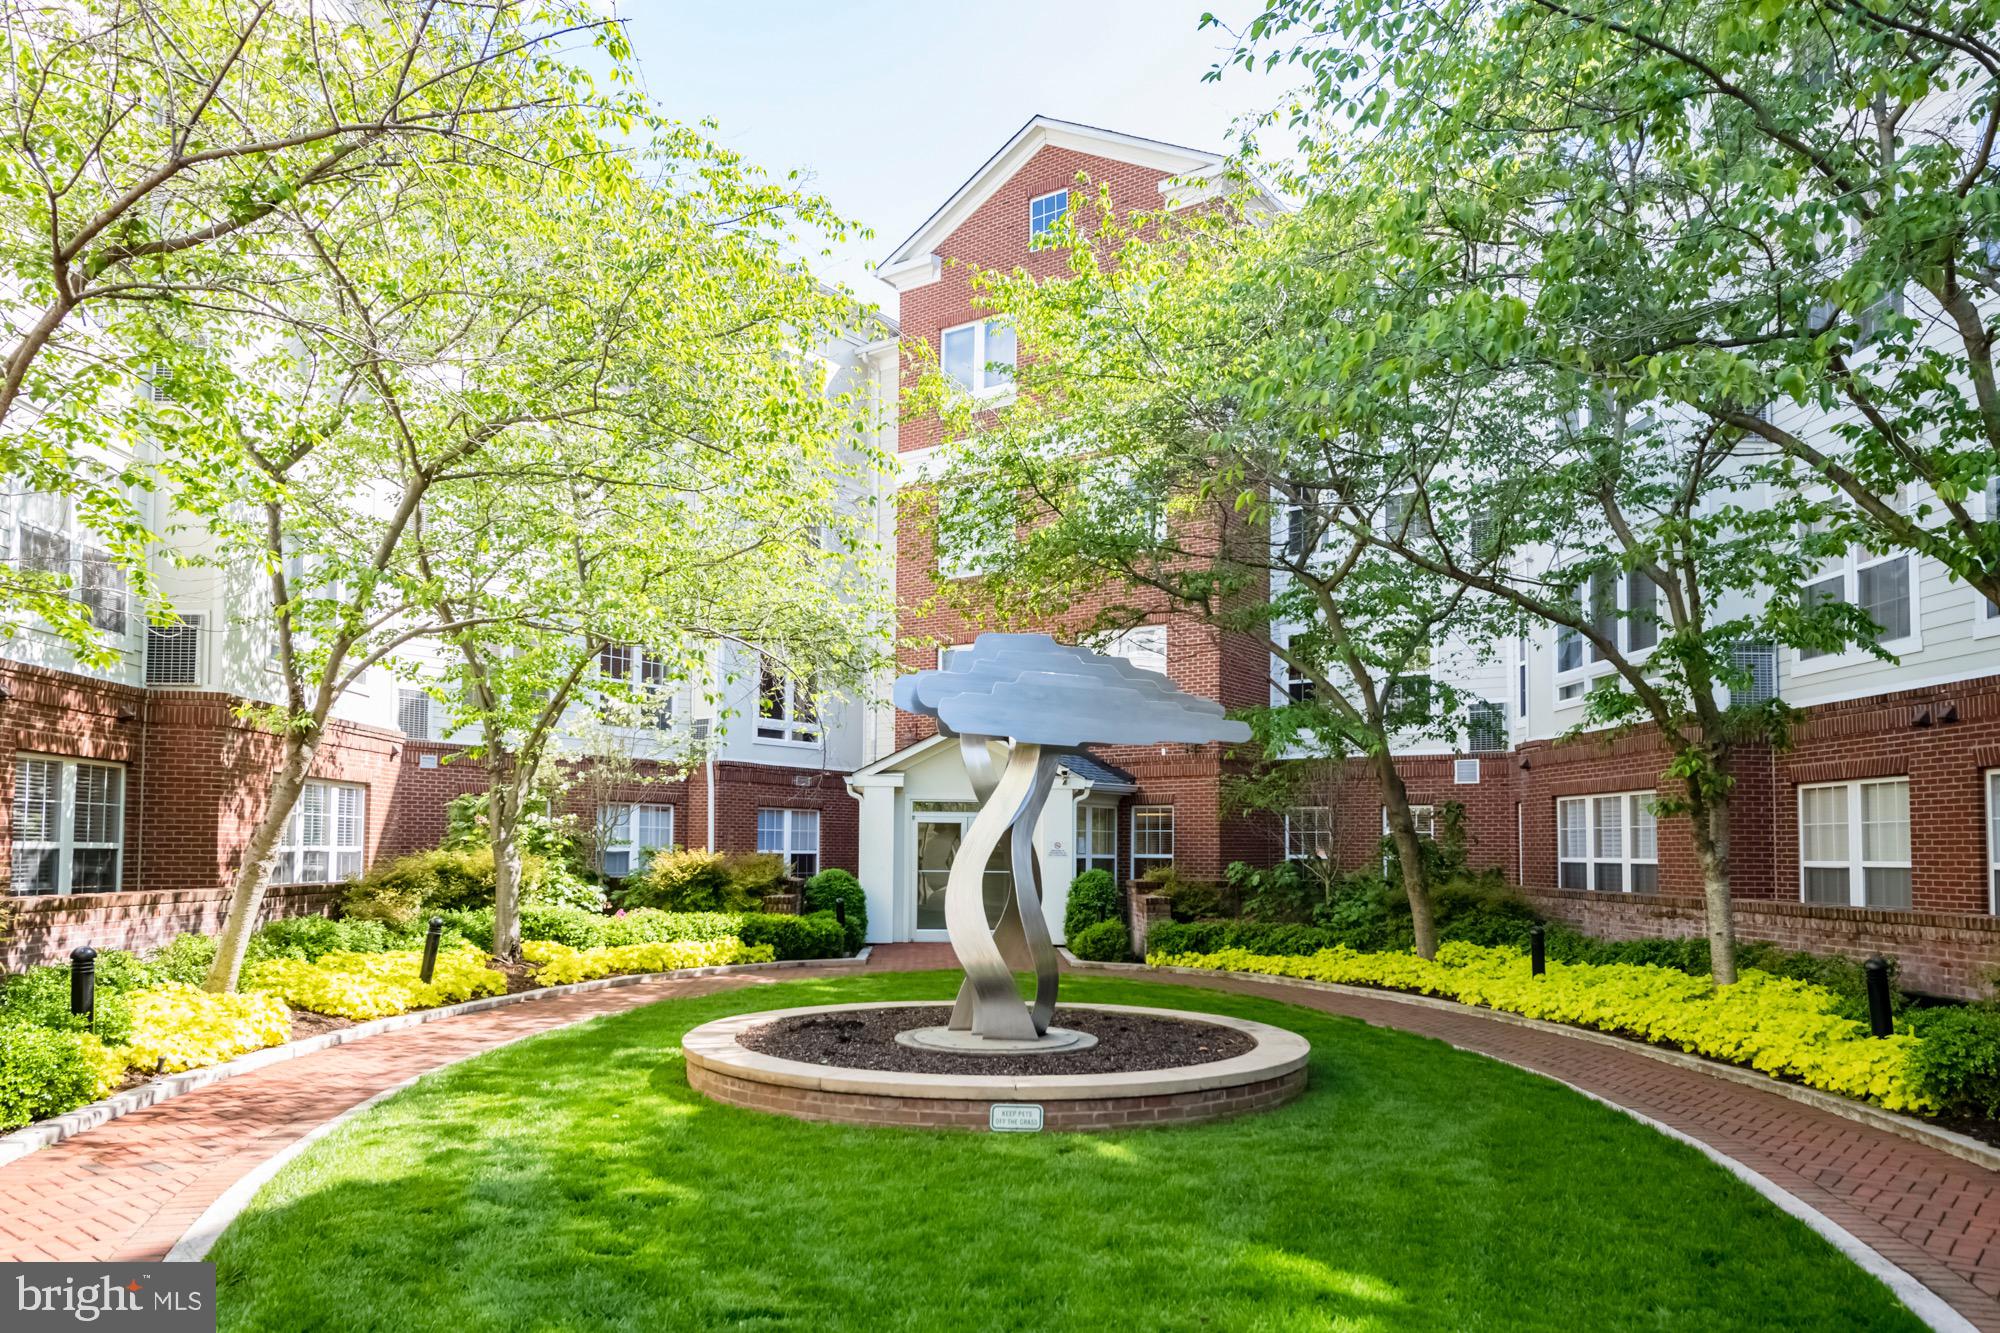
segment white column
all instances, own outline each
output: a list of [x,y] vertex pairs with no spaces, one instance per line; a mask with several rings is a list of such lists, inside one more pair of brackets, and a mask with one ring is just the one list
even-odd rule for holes
[[858,830],[858,876],[866,897],[868,920],[868,942],[875,943],[907,938],[900,926],[904,914],[899,913],[898,888],[907,877],[899,873],[898,852],[902,842],[898,835],[903,779],[903,774],[878,774],[849,785],[849,791],[859,799]]

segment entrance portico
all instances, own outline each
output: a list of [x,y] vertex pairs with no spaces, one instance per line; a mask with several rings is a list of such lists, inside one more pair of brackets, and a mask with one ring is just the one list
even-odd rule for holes
[[[978,805],[955,740],[932,735],[853,773],[847,779],[848,790],[859,802],[859,877],[867,896],[870,942],[945,941],[944,890],[950,864]],[[1081,751],[1061,755],[1055,786],[1037,826],[1035,844],[1043,881],[1043,910],[1053,940],[1064,942],[1062,922],[1071,880],[1083,869],[1098,867],[1116,872],[1119,800],[1137,791],[1132,776]],[[995,919],[1012,886],[1004,843],[989,862],[985,880],[989,919]]]

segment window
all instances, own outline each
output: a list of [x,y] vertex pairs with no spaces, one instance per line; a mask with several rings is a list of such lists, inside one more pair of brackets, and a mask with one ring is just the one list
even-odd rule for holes
[[814,744],[819,738],[818,722],[809,683],[796,682],[776,671],[767,658],[761,666],[759,713],[756,724],[757,738]]
[[759,809],[757,826],[757,852],[786,856],[792,876],[806,880],[819,872],[820,813],[816,810],[782,809]]
[[1016,334],[1011,324],[1001,319],[989,319],[944,330],[941,336],[941,363],[944,373],[966,391],[981,395],[996,393],[1011,387],[1016,359]]
[[1075,867],[1077,874],[1100,869],[1110,873],[1115,881],[1117,872],[1116,842],[1117,812],[1113,805],[1078,805],[1075,839],[1076,856]]
[[432,720],[436,702],[423,689],[401,688],[398,692],[398,714],[399,728],[411,739],[428,741],[438,739],[434,732]]
[[[1974,630],[1976,635],[1983,636],[2000,634],[2000,602],[1976,593],[1976,605]],[[2000,524],[2000,472],[1989,480],[1985,493],[1984,517],[1989,524]]]
[[[1857,606],[1878,626],[1880,642],[1885,645],[1912,638],[1916,630],[1912,573],[1913,558],[1907,551],[1881,556],[1858,548],[1850,551],[1839,565],[1803,589],[1803,601],[1807,608],[1840,601]],[[1799,649],[1800,661],[1839,659],[1847,653],[1847,649]]]
[[671,723],[674,711],[673,685],[665,656],[626,645],[608,645],[600,650],[598,664],[600,678],[628,688],[629,693],[620,691],[620,699],[630,699],[636,708],[638,725],[662,729]]
[[1990,891],[1989,910],[2000,914],[2000,768],[1986,773],[1988,833],[1989,887]]
[[[1429,805],[1411,805],[1409,809],[1416,836],[1421,840],[1430,841],[1435,839],[1436,825],[1436,807]],[[1391,831],[1387,808],[1383,807],[1381,813],[1381,832],[1384,839],[1382,869],[1385,876],[1394,876],[1396,872],[1394,848],[1385,841],[1390,837]]]
[[95,545],[76,520],[68,497],[31,493],[16,497],[13,528],[13,554],[19,568],[67,580],[71,596],[87,608],[93,626],[107,634],[121,636],[128,632],[126,578],[107,550]]
[[1172,865],[1174,855],[1174,811],[1172,806],[1138,806],[1133,809],[1132,873],[1134,878],[1142,878],[1147,871]]
[[1330,859],[1335,849],[1333,821],[1330,808],[1314,806],[1289,808],[1284,816],[1285,859],[1289,861]]
[[271,884],[342,882],[359,876],[363,870],[365,789],[357,785],[310,781],[305,787],[285,829],[273,862]]
[[1528,636],[1521,635],[1517,637],[1516,650],[1516,697],[1517,714],[1519,718],[1526,719],[1529,711],[1529,660],[1530,642]]
[[1310,703],[1316,700],[1316,682],[1292,663],[1283,663],[1284,683],[1285,693],[1291,701],[1301,703]]
[[14,777],[12,844],[12,891],[18,894],[55,894],[117,891],[121,872],[124,769],[117,765],[39,756],[17,755]]
[[[1657,645],[1659,629],[1658,586],[1643,572],[1602,569],[1593,572],[1578,592],[1579,603],[1593,631],[1626,654],[1641,654]],[[1561,681],[1561,677],[1585,671],[1587,663],[1604,661],[1604,652],[1575,628],[1558,627],[1556,641],[1557,699],[1564,702],[1579,699],[1589,690],[1587,680]],[[1525,659],[1521,668],[1525,716]]]
[[1651,793],[1624,793],[1557,800],[1558,882],[1560,888],[1609,892],[1658,892],[1656,797]]
[[1801,898],[1807,903],[1884,908],[1910,908],[1912,902],[1908,779],[1890,779],[1799,787]]
[[653,851],[674,846],[674,808],[669,805],[641,804],[620,804],[603,808],[599,816],[599,858],[601,871],[607,876],[621,877],[637,873],[645,868]]
[[1066,188],[1032,198],[1029,204],[1029,233],[1031,241],[1053,229],[1068,207],[1068,192]]

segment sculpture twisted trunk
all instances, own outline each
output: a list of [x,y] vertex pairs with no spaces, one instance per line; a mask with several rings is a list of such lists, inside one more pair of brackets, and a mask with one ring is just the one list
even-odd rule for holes
[[[953,860],[946,888],[946,922],[954,952],[965,973],[949,1026],[985,1037],[1028,1041],[1046,1033],[1053,1016],[1058,985],[1056,953],[1039,902],[1034,833],[1054,783],[1056,759],[1034,743],[1005,745],[985,736],[961,736],[961,754],[981,806]],[[988,923],[984,899],[984,869],[1003,836],[1009,837],[1012,888],[997,926]],[[1016,991],[1008,954],[1025,957],[1037,975],[1033,1006],[1025,1005]],[[994,747],[1002,744],[1007,756],[1004,769],[996,759]]]

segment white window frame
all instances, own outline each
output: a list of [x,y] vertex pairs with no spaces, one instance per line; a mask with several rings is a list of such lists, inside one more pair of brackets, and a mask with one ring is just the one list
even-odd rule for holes
[[[1919,578],[1921,572],[1914,552],[1900,551],[1878,556],[1857,546],[1851,547],[1841,558],[1824,566],[1817,577],[1807,582],[1800,592],[1837,579],[1841,581],[1840,601],[1859,606],[1860,573],[1900,561],[1905,562],[1905,579],[1910,621],[1909,633],[1896,638],[1882,638],[1876,646],[1899,657],[1922,649],[1922,593]],[[1880,660],[1864,646],[1850,645],[1845,648],[1810,657],[1797,648],[1791,651],[1793,673],[1801,676]]]
[[631,705],[632,714],[627,721],[636,728],[658,730],[670,727],[677,707],[678,682],[668,679],[667,656],[630,644],[608,644],[599,650],[596,671],[601,680],[616,681],[628,694],[617,702]]
[[[1610,636],[1628,661],[1638,663],[1648,659],[1657,646],[1659,635],[1668,628],[1658,588],[1654,596],[1654,623],[1646,626],[1654,635],[1653,643],[1634,646],[1633,629],[1643,623],[1634,619],[1631,593],[1638,581],[1650,577],[1637,570],[1601,570],[1586,578],[1577,591],[1578,602],[1586,619],[1591,618],[1597,578],[1606,573],[1616,577],[1613,593],[1616,621]],[[1556,703],[1558,707],[1579,706],[1589,691],[1590,682],[1615,670],[1591,641],[1572,628],[1557,625],[1553,659]],[[1564,647],[1573,640],[1579,664],[1566,669],[1561,666]]]
[[[1069,207],[1069,189],[1065,187],[1030,198],[1028,206],[1029,238],[1031,245],[1036,238],[1047,233],[1059,223]],[[1060,200],[1045,222],[1037,227],[1037,206],[1051,200]]]
[[[8,496],[5,512],[4,549],[0,555],[17,569],[26,569],[22,530],[28,526],[64,541],[66,547],[61,570],[45,571],[64,575],[69,581],[67,598],[84,606],[91,625],[112,641],[128,641],[146,620],[135,612],[125,571],[103,546],[93,544],[95,537],[79,520],[73,500],[67,496],[33,492],[17,492]],[[103,616],[89,601],[86,581],[92,568],[108,571],[109,579],[102,586],[111,591],[111,605]],[[48,502],[59,512],[52,524],[27,522],[26,513],[29,505],[38,500]]]
[[[127,806],[127,775],[124,765],[34,752],[18,752],[14,758],[15,809],[18,814],[23,766],[30,764],[55,765],[55,837],[30,841],[20,837],[21,820],[15,818],[11,851],[17,856],[22,852],[57,852],[56,883],[54,889],[23,889],[16,870],[10,865],[10,893],[23,896],[51,896],[84,893],[118,892],[122,887],[123,824]],[[82,769],[104,770],[116,774],[116,814],[112,821],[113,841],[77,841],[77,778]],[[74,886],[74,860],[78,850],[114,851],[111,888],[75,890]]]
[[[1556,798],[1555,821],[1557,888],[1605,893],[1613,892],[1658,894],[1659,880],[1657,793],[1645,791],[1606,792]],[[1573,808],[1582,812],[1583,854],[1574,856],[1565,845],[1565,811]],[[1608,805],[1617,813],[1617,849],[1607,851],[1599,812]],[[1651,884],[1645,888],[1635,887],[1635,870],[1649,869]],[[1581,867],[1581,885],[1568,882],[1564,872],[1569,865]],[[1613,869],[1617,874],[1617,885],[1605,883]],[[1650,842],[1649,854],[1641,854],[1641,842]]]
[[[810,684],[780,676],[768,658],[760,658],[753,734],[759,742],[816,746],[822,734],[822,724],[811,698]],[[766,712],[767,700],[773,701],[773,710]]]
[[1983,775],[1986,795],[1989,898],[1989,912],[2000,915],[2000,768],[1987,769]]
[[760,808],[757,813],[757,852],[784,856],[790,874],[799,879],[810,879],[820,869],[821,813],[818,809],[792,808]]
[[[1331,860],[1336,852],[1336,829],[1331,808],[1326,806],[1295,806],[1287,809],[1284,814],[1284,857],[1285,861]],[[1311,851],[1314,846],[1323,850]]]
[[[1115,804],[1079,801],[1076,805],[1076,826],[1074,832],[1074,874],[1079,875],[1093,869],[1104,869],[1117,880],[1118,817]],[[1099,846],[1099,834],[1104,836],[1106,845]]]
[[[608,876],[622,878],[637,873],[644,868],[646,852],[676,846],[675,807],[670,804],[631,802],[603,806],[598,815],[599,837],[598,860],[600,871]],[[638,835],[645,814],[658,815],[663,812],[665,817],[665,842],[655,842],[641,839]],[[613,855],[625,856],[625,869],[621,871],[611,869],[609,862]]]
[[[1900,861],[1872,858],[1866,855],[1866,830],[1863,819],[1863,788],[1900,785],[1904,790],[1904,843],[1909,847],[1913,830],[1910,805],[1911,785],[1908,776],[1890,776],[1837,782],[1802,784],[1797,788],[1795,803],[1798,830],[1799,902],[1812,905],[1862,907],[1883,910],[1912,910],[1914,906],[1914,877],[1913,854]],[[1808,791],[1840,790],[1845,793],[1844,809],[1847,855],[1845,860],[1807,859],[1805,840],[1805,805]],[[1900,870],[1910,873],[1912,902],[1908,907],[1867,901],[1867,872],[1871,870]],[[1814,869],[1843,869],[1847,875],[1848,900],[1846,904],[1820,902],[1807,896],[1807,871]]]
[[[1170,867],[1174,864],[1175,848],[1175,807],[1170,804],[1134,805],[1132,810],[1131,875],[1134,880],[1142,878],[1146,872],[1163,866]],[[1142,830],[1141,817],[1148,821],[1157,821],[1164,817],[1164,825],[1156,822]],[[1161,852],[1162,840],[1165,850]]]
[[[993,326],[1012,326],[1002,317],[988,317],[940,330],[938,343],[939,367],[943,370],[946,343],[953,335],[970,331],[972,338],[972,358],[969,369],[970,382],[962,381],[945,371],[946,377],[975,398],[988,398],[1010,393],[1014,390],[1015,380],[1011,369],[1006,375],[996,375],[991,371],[988,344]],[[1018,335],[1016,335],[1015,359],[1009,366],[1018,366]]]
[[[367,827],[367,787],[361,784],[308,780],[274,850],[270,884],[339,884],[358,878],[365,871]],[[318,878],[306,876],[307,857],[315,853],[324,855],[324,874]],[[308,840],[309,822],[315,818],[323,822],[322,836]]]
[[[1978,638],[2000,637],[2000,604],[1988,598],[1975,587],[1970,590],[1971,598],[1973,635]],[[1996,474],[1989,482],[1984,497],[1984,520],[1989,523],[2000,523],[2000,474]]]

